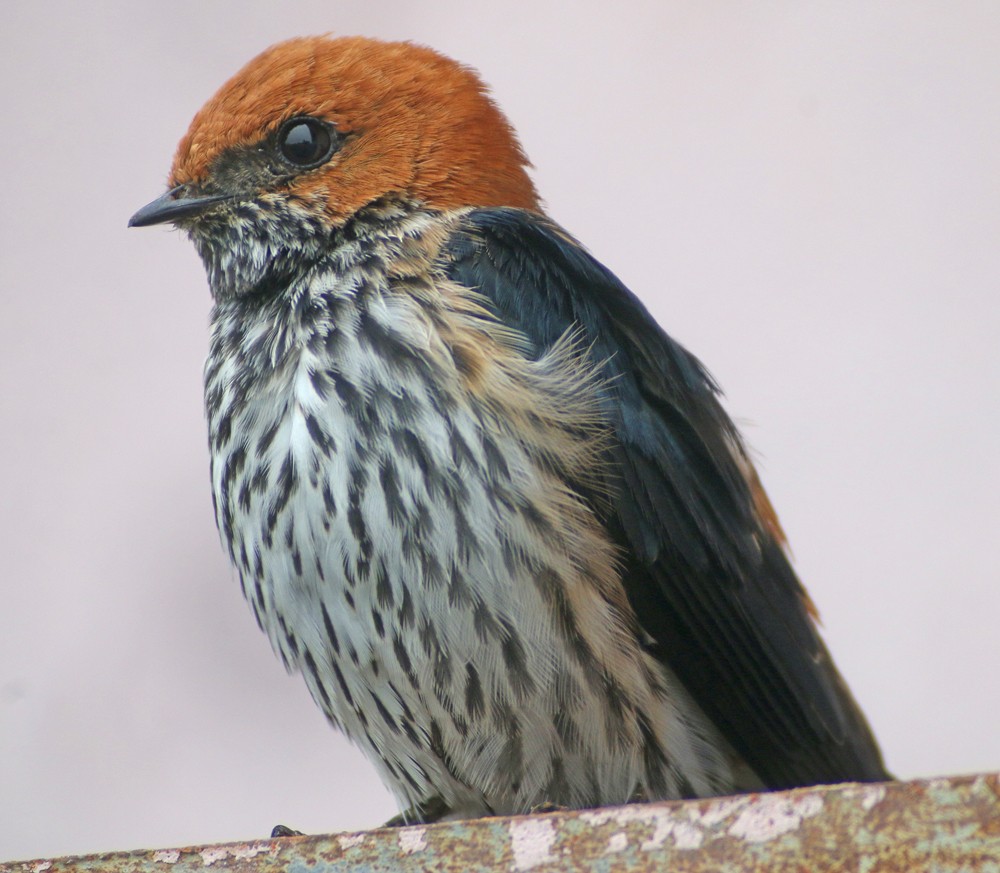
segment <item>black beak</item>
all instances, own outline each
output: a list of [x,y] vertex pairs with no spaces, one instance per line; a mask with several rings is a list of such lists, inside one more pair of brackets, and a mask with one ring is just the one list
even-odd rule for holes
[[198,215],[212,205],[227,200],[232,199],[232,195],[215,195],[196,197],[182,197],[183,186],[178,186],[168,191],[158,198],[138,210],[129,220],[128,227],[141,227],[164,223]]

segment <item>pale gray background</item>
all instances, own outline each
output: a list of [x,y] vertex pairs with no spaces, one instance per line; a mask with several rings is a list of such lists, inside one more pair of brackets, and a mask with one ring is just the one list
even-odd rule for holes
[[251,56],[281,37],[328,31],[420,40],[479,68],[520,132],[550,212],[634,288],[671,333],[708,362],[761,459],[762,474],[790,535],[799,570],[822,610],[829,644],[880,735],[890,766],[904,778],[1000,767],[998,589],[1000,362],[1000,5],[993,3],[638,2],[612,13],[607,3],[243,2],[6,3],[0,46],[3,191],[0,230],[0,859],[260,837],[280,820],[312,832],[373,826],[394,811],[371,768],[324,723],[299,681],[286,678],[243,603],[217,542],[210,505],[200,383],[209,299],[200,264],[186,240],[165,230],[126,231],[127,216],[161,192],[173,149],[196,109]]

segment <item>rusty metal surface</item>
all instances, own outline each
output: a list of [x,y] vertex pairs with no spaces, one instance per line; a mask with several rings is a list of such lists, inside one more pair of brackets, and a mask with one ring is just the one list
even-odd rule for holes
[[686,873],[746,873],[750,871],[859,871],[866,873],[959,873],[1000,873],[1000,774],[877,785],[845,785],[691,802],[647,804],[608,809],[329,835],[1,864],[0,873],[185,873],[202,870],[307,873],[342,873],[346,871],[501,871],[505,873],[546,873],[552,871],[682,871]]

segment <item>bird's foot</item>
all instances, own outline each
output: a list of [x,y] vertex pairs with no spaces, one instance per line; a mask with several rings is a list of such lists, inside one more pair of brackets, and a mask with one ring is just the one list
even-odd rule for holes
[[438,795],[411,807],[386,822],[383,827],[401,827],[420,824],[431,824],[442,820],[452,811],[446,802]]
[[568,811],[568,807],[551,802],[545,801],[532,806],[529,810],[530,815]]

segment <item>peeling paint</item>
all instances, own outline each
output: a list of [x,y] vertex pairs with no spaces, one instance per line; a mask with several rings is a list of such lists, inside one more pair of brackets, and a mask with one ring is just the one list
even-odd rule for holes
[[866,786],[863,790],[861,802],[862,807],[865,811],[869,811],[884,799],[886,795],[885,787],[880,785],[870,787]]
[[153,859],[156,862],[171,864],[176,864],[180,857],[180,852],[177,850],[163,850],[154,852]]
[[823,808],[823,799],[813,793],[794,800],[776,794],[766,794],[760,796],[747,807],[728,830],[728,834],[755,843],[771,840],[799,827],[804,819],[818,814]]
[[519,871],[529,870],[540,864],[557,860],[550,852],[557,836],[554,824],[550,818],[536,819],[525,818],[511,821],[509,827],[514,863],[513,869]]
[[586,810],[579,813],[581,820],[594,827],[598,827],[610,821],[618,821],[618,813],[622,810],[612,810],[598,811]]
[[407,827],[400,830],[398,835],[400,850],[405,854],[412,854],[423,851],[427,848],[426,837],[426,828],[422,827]]
[[649,810],[655,814],[649,816],[648,820],[652,822],[654,826],[652,834],[639,846],[642,851],[648,852],[663,846],[673,829],[674,823],[671,815],[667,810]]
[[607,848],[605,850],[605,854],[615,854],[624,850],[628,845],[628,835],[623,831],[617,831],[608,840]]
[[363,832],[358,834],[342,834],[337,836],[338,842],[343,852],[361,845],[365,842],[366,836]]
[[581,818],[596,827],[612,821],[621,826],[626,826],[632,823],[652,824],[654,830],[640,845],[640,849],[646,852],[658,849],[672,836],[674,845],[682,849],[696,849],[702,844],[704,837],[698,826],[698,818],[692,818],[687,821],[675,816],[670,810],[658,806],[637,804],[613,810],[580,813]]
[[596,828],[611,821],[624,828],[634,823],[653,824],[653,832],[640,846],[641,850],[648,851],[662,845],[672,831],[674,824],[669,810],[653,805],[637,804],[614,809],[582,812],[580,818]]
[[673,834],[674,845],[679,849],[686,850],[694,850],[700,848],[704,839],[704,835],[702,831],[692,824],[681,821],[677,821],[674,825]]
[[199,853],[205,866],[211,866],[217,861],[226,859],[229,855],[228,848],[224,847],[220,848],[208,848],[203,850]]
[[704,827],[711,828],[729,818],[736,812],[746,807],[751,801],[751,797],[741,796],[743,797],[725,798],[714,801],[701,811],[691,806],[690,813],[691,819]]
[[272,855],[277,851],[276,845],[272,840],[263,842],[230,844],[217,847],[208,847],[199,852],[205,866],[211,866],[216,862],[230,859],[237,860],[244,860],[253,858],[262,853]]

